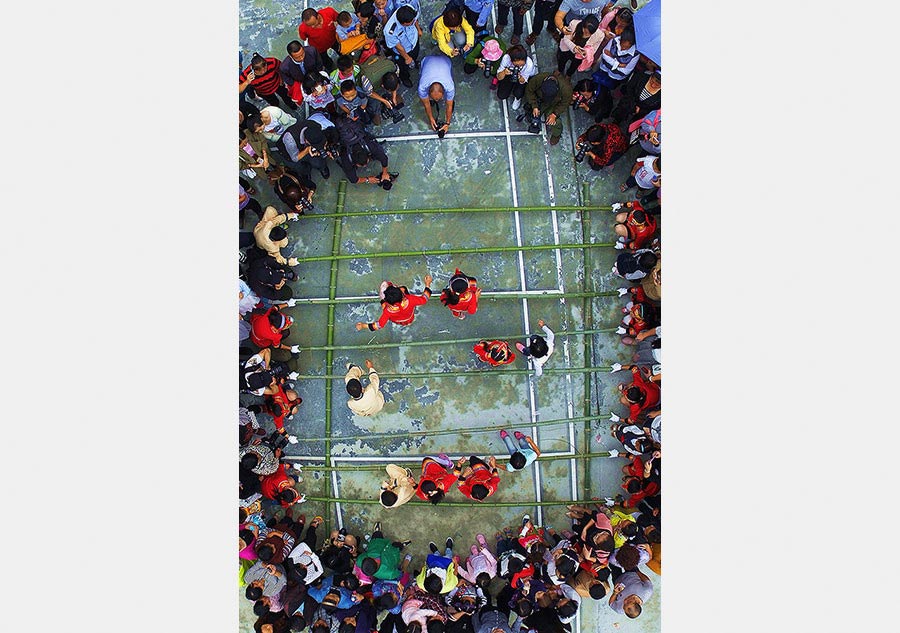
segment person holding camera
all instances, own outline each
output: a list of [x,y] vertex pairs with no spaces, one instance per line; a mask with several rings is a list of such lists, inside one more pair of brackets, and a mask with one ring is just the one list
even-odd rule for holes
[[497,98],[502,101],[513,95],[513,100],[510,106],[513,111],[518,110],[525,93],[527,81],[537,73],[537,67],[528,55],[524,46],[517,44],[510,47],[500,60],[496,77],[498,81],[497,90]]
[[[453,81],[451,70],[451,59],[443,55],[430,55],[422,59],[421,66],[421,72],[418,87],[418,95],[423,104],[431,128],[437,132],[439,138],[443,138],[450,126],[455,98],[455,85]],[[440,101],[446,99],[445,122],[438,124],[435,117],[439,112]]]
[[531,110],[523,114],[530,115],[529,132],[540,133],[540,125],[542,120],[546,125],[550,145],[556,145],[560,140],[563,128],[560,118],[569,106],[572,100],[573,89],[569,78],[557,71],[536,74],[528,80],[525,90],[526,107]]
[[[380,186],[386,190],[390,190],[398,174],[392,174],[388,172],[389,159],[381,145],[364,127],[362,123],[348,118],[339,119],[337,125],[341,138],[340,148],[338,156],[340,165],[350,183],[359,184],[367,183]],[[381,175],[360,176],[357,170],[367,166],[373,158],[381,164]]]
[[[308,119],[299,121],[287,129],[279,142],[279,148],[290,162],[288,166],[293,168],[301,175],[308,176],[312,168],[318,169],[324,179],[330,178],[330,171],[327,165],[325,153],[326,139],[321,120],[314,120],[313,115]],[[321,118],[328,122],[328,127],[334,126],[325,116],[321,114]]]
[[598,124],[589,127],[576,141],[576,162],[582,162],[586,156],[588,164],[592,170],[597,171],[610,165],[623,156],[629,146],[619,127],[614,124]]

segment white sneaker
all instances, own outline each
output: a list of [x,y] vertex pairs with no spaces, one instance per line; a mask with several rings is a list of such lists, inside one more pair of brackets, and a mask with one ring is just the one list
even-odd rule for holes
[[512,102],[510,107],[514,110],[518,110],[521,104],[521,100],[519,98],[515,98]]

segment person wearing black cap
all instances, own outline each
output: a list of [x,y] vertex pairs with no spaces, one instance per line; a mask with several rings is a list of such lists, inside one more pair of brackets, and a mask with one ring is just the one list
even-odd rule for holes
[[563,127],[560,119],[569,106],[572,100],[573,89],[569,78],[557,71],[536,74],[528,80],[525,91],[525,102],[532,120],[543,120],[546,124],[550,144],[554,145],[558,143],[562,134]]
[[346,389],[351,398],[347,403],[353,413],[362,416],[370,416],[376,414],[383,408],[385,400],[379,389],[379,377],[370,359],[366,359],[365,364],[368,369],[369,385],[363,389],[360,379],[363,374],[362,369],[356,365],[348,363],[345,378]]

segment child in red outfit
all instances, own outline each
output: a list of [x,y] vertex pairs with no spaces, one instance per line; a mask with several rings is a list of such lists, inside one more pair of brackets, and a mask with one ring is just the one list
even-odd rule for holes
[[[616,249],[627,248],[631,250],[637,250],[643,247],[651,239],[657,228],[657,221],[653,216],[645,211],[640,202],[636,201],[623,203],[628,210],[616,214],[614,229],[617,239]],[[623,206],[620,202],[617,206],[613,204],[614,211]]]
[[660,386],[655,382],[646,378],[643,369],[637,366],[631,366],[633,381],[631,385],[621,383],[617,386],[621,393],[620,402],[629,408],[629,419],[636,420],[643,411],[657,408],[660,400]]
[[641,285],[628,289],[633,298],[622,310],[625,315],[616,333],[622,335],[622,343],[630,345],[635,344],[635,337],[641,332],[655,327],[660,324],[657,309],[648,299]]
[[383,282],[380,291],[382,297],[381,302],[383,309],[382,314],[378,321],[369,323],[359,322],[355,325],[358,331],[367,327],[371,331],[384,328],[389,320],[400,326],[408,326],[415,320],[415,306],[425,304],[432,294],[430,287],[432,280],[431,275],[426,275],[424,281],[426,286],[422,295],[411,295],[405,286],[395,286],[390,282]]
[[493,366],[497,366],[512,363],[515,359],[515,355],[512,351],[508,343],[499,340],[489,341],[482,340],[475,344],[473,351],[481,361],[488,363]]
[[453,473],[459,477],[458,489],[467,497],[477,501],[481,501],[496,492],[500,479],[495,457],[491,456],[487,462],[475,456],[468,458],[469,464],[463,467],[467,460],[463,456],[457,463]]
[[477,311],[477,302],[482,290],[478,287],[476,278],[467,276],[457,268],[448,283],[448,287],[443,290],[440,297],[441,302],[448,307],[455,318],[465,319],[466,313],[473,314]]

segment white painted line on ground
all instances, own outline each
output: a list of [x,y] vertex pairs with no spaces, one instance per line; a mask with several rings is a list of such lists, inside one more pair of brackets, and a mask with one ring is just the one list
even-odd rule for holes
[[[450,139],[460,139],[479,138],[502,137],[507,135],[522,136],[535,136],[523,130],[510,132],[496,131],[476,131],[447,133],[443,140]],[[439,140],[435,133],[378,137],[377,140],[382,141],[404,141],[427,140]]]
[[[481,297],[499,297],[523,294],[521,290],[508,290],[506,291],[485,291],[481,293]],[[545,296],[551,297],[562,293],[559,289],[549,289],[547,290],[526,290],[524,293],[530,296],[539,297]],[[370,300],[374,301],[380,298],[376,295],[357,295],[359,296],[338,297],[334,298],[341,300],[366,301]],[[313,304],[331,301],[329,297],[321,297],[309,298],[297,297],[297,301],[306,304]]]
[[[334,499],[340,499],[339,484],[338,485],[337,471],[331,471],[333,493]],[[339,529],[343,528],[343,516],[340,502],[336,500],[336,516]]]

